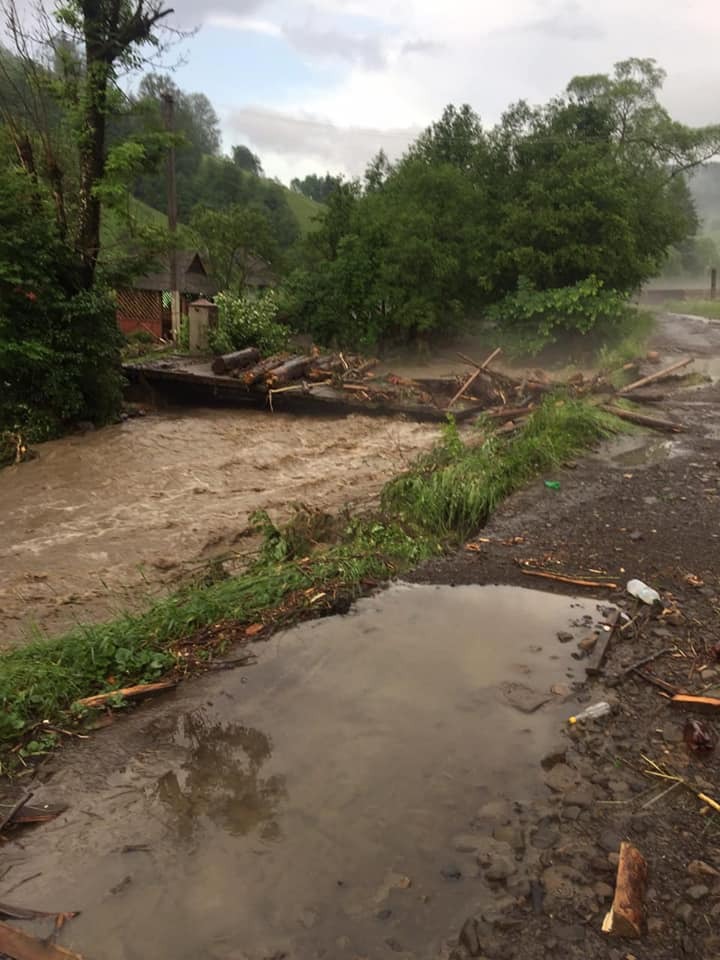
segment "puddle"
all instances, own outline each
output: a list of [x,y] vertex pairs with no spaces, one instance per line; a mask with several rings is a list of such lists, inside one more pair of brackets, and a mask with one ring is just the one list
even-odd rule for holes
[[[247,669],[206,675],[170,698],[150,704],[64,758],[59,770],[40,793],[70,804],[68,812],[5,850],[21,859],[4,880],[0,896],[39,909],[76,909],[83,913],[62,931],[61,941],[89,957],[111,960],[229,958],[379,956],[391,952],[390,941],[418,957],[430,957],[489,893],[471,853],[458,853],[452,839],[471,830],[479,808],[504,798],[527,805],[546,794],[539,765],[572,708],[551,695],[550,688],[582,674],[575,643],[559,643],[557,633],[569,630],[580,640],[600,617],[596,603],[513,587],[439,587],[400,585],[358,603],[349,614],[303,625],[258,646],[259,664]],[[27,875],[21,893],[9,897],[8,890]]]
[[625,467],[634,467],[650,465],[679,455],[683,452],[680,443],[675,440],[644,434],[628,434],[616,438],[603,444],[600,450],[592,455],[592,459],[601,460],[606,463],[609,459],[615,465]]

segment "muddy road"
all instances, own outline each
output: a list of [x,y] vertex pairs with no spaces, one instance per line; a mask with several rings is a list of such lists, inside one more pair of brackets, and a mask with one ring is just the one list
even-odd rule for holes
[[377,496],[382,484],[437,439],[437,427],[397,419],[350,416],[345,418],[303,417],[259,411],[185,409],[173,412],[158,412],[101,430],[42,444],[35,460],[0,471],[0,604],[3,623],[0,647],[21,641],[33,626],[52,633],[80,622],[102,619],[127,608],[137,609],[159,592],[171,589],[194,571],[198,562],[233,550],[245,556],[254,544],[247,536],[248,519],[253,510],[266,509],[274,519],[286,519],[297,501],[328,511],[366,506]]

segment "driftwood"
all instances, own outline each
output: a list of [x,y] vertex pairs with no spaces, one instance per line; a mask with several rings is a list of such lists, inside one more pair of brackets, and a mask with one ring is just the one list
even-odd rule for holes
[[68,809],[67,804],[61,804],[38,806],[33,806],[27,803],[22,806],[13,814],[10,822],[14,825],[20,825],[34,823],[43,823],[52,821]]
[[39,939],[0,921],[0,953],[9,957],[13,960],[83,960],[79,954]]
[[103,706],[115,697],[120,696],[126,699],[137,698],[170,689],[176,686],[177,682],[173,680],[166,680],[123,688],[75,700],[75,705],[90,708]]
[[614,676],[607,678],[606,683],[609,685],[615,685],[623,680],[632,673],[639,671],[642,667],[664,655],[673,652],[674,647],[666,647],[636,661],[626,668],[620,671]]
[[259,350],[253,346],[242,350],[219,356],[214,359],[212,363],[212,369],[213,373],[220,375],[224,374],[236,369],[241,369],[259,361],[261,355]]
[[620,418],[638,425],[665,432],[682,432],[685,428],[682,424],[650,416],[631,410],[611,404],[600,404],[601,409]]
[[309,380],[316,381],[327,379],[328,374],[343,369],[343,365],[338,356],[332,355],[327,355],[320,357],[314,358],[312,363],[306,372],[306,376]]
[[640,379],[626,386],[619,391],[619,395],[623,395],[638,388],[662,379],[669,376],[678,370],[693,362],[694,358],[690,357],[661,370]]
[[483,368],[482,364],[461,353],[457,353],[458,357],[470,365],[482,370],[482,374],[496,381],[507,389],[517,390],[521,388],[522,382],[506,374],[503,374],[488,368]]
[[308,368],[313,363],[313,358],[309,356],[301,356],[292,358],[279,366],[273,368],[265,377],[265,383],[272,388],[279,386],[285,385],[302,377]]
[[453,396],[445,408],[449,411],[454,404],[481,374],[488,366],[501,352],[501,348],[496,348],[477,368],[467,379],[459,389]]
[[522,568],[521,572],[526,575],[539,577],[573,585],[594,588],[604,588],[614,590],[619,588],[617,583],[611,582],[595,581],[572,577],[548,571],[533,570]]
[[601,633],[591,655],[590,660],[585,669],[587,676],[595,676],[601,673],[612,642],[620,622],[620,611],[617,611],[610,629]]
[[286,357],[276,355],[257,363],[244,372],[240,373],[239,377],[245,385],[250,386],[262,380],[272,370],[285,362]]
[[617,873],[614,899],[610,910],[606,915],[602,925],[602,931],[612,935],[628,938],[639,938],[643,934],[645,927],[645,898],[647,882],[647,863],[636,847],[624,840],[621,844]]
[[720,715],[720,699],[712,697],[696,696],[679,693],[672,697],[671,703],[674,707],[694,710],[700,713],[718,716]]

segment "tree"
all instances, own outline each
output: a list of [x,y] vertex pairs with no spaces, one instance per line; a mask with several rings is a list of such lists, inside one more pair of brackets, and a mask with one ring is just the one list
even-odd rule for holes
[[261,210],[233,205],[224,210],[196,209],[192,219],[192,229],[201,248],[205,253],[209,261],[212,275],[223,290],[233,290],[241,294],[244,290],[251,254],[270,261],[277,255],[277,246],[268,217]]
[[251,151],[247,146],[241,145],[232,146],[232,160],[237,167],[258,177],[263,175],[262,165],[259,156]]
[[342,181],[341,178],[327,173],[323,178],[315,174],[306,175],[302,180],[298,178],[293,178],[290,183],[291,189],[319,203],[325,203],[333,192],[339,187]]

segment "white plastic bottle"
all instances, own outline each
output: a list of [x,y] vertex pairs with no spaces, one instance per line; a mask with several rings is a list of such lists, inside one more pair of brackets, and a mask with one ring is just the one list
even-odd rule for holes
[[656,602],[659,602],[661,598],[658,592],[643,582],[637,579],[632,579],[627,584],[626,588],[628,593],[645,603],[651,605]]
[[570,716],[568,723],[573,724],[587,720],[600,718],[610,713],[612,708],[608,702],[600,701],[586,708],[575,716]]

